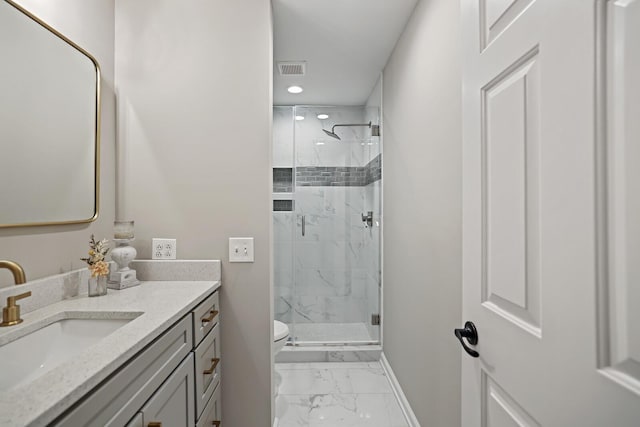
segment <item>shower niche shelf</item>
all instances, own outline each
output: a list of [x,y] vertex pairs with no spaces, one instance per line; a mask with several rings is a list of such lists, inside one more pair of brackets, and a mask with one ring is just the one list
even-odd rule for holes
[[276,212],[292,212],[294,209],[294,200],[281,199],[279,200],[273,200],[273,211]]
[[273,200],[292,200],[293,198],[293,193],[287,192],[273,192],[272,195]]

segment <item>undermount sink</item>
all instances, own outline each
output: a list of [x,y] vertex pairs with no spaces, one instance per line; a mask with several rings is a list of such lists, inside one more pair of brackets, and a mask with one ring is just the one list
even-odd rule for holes
[[130,321],[142,313],[127,314],[120,318],[65,318],[46,325],[39,329],[6,344],[0,347],[0,360],[3,366],[0,378],[0,391],[9,389],[33,380],[73,357],[83,350],[96,343]]

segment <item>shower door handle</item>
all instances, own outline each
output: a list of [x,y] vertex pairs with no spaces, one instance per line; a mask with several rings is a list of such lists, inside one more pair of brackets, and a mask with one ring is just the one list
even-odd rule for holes
[[303,215],[301,216],[302,220],[302,223],[301,221],[302,227],[301,225],[302,232],[302,236],[305,236],[306,230],[306,217],[307,216]]

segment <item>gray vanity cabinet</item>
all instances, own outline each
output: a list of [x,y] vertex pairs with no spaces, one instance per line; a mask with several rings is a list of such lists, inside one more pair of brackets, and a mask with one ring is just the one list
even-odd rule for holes
[[218,386],[215,390],[211,398],[205,407],[195,427],[203,427],[208,426],[221,427],[221,401],[220,403],[221,388]]
[[210,411],[205,413],[208,404],[217,408],[214,418],[206,425],[220,425],[219,403],[221,370],[220,332],[219,317],[219,299],[217,291],[201,304],[197,309],[193,311],[194,329],[195,395],[196,417],[199,425],[206,416],[212,416]]
[[78,427],[82,426],[93,427],[121,427],[127,424],[153,394],[190,353],[192,346],[192,326],[191,317],[187,315],[131,360],[123,365],[115,374],[96,389],[83,398],[84,399],[53,425],[68,427]]
[[127,362],[107,380],[52,424],[61,427],[98,426],[121,427],[191,427],[205,425],[220,426],[220,361],[218,292],[216,291],[132,359]]
[[193,387],[194,383],[193,355],[189,355],[177,369],[171,375],[149,400],[139,413],[142,417],[143,425],[172,426],[191,426],[195,424]]

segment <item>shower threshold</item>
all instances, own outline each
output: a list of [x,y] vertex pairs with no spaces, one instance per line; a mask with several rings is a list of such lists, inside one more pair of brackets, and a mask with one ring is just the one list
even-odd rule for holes
[[296,323],[295,325],[289,324],[289,328],[295,338],[293,340],[296,345],[309,344],[321,344],[338,345],[353,344],[358,345],[378,342],[372,337],[366,324],[354,322],[355,323]]
[[309,344],[301,345],[286,345],[276,356],[275,361],[278,363],[305,363],[328,362],[370,362],[379,361],[381,356],[382,348],[380,344],[356,345],[351,344],[345,345],[327,345],[315,343],[314,345]]
[[352,322],[354,323],[297,323],[288,325],[292,334],[287,344],[276,356],[276,362],[300,363],[325,362],[362,362],[379,361],[381,352],[380,341],[371,336],[369,327],[364,323]]

